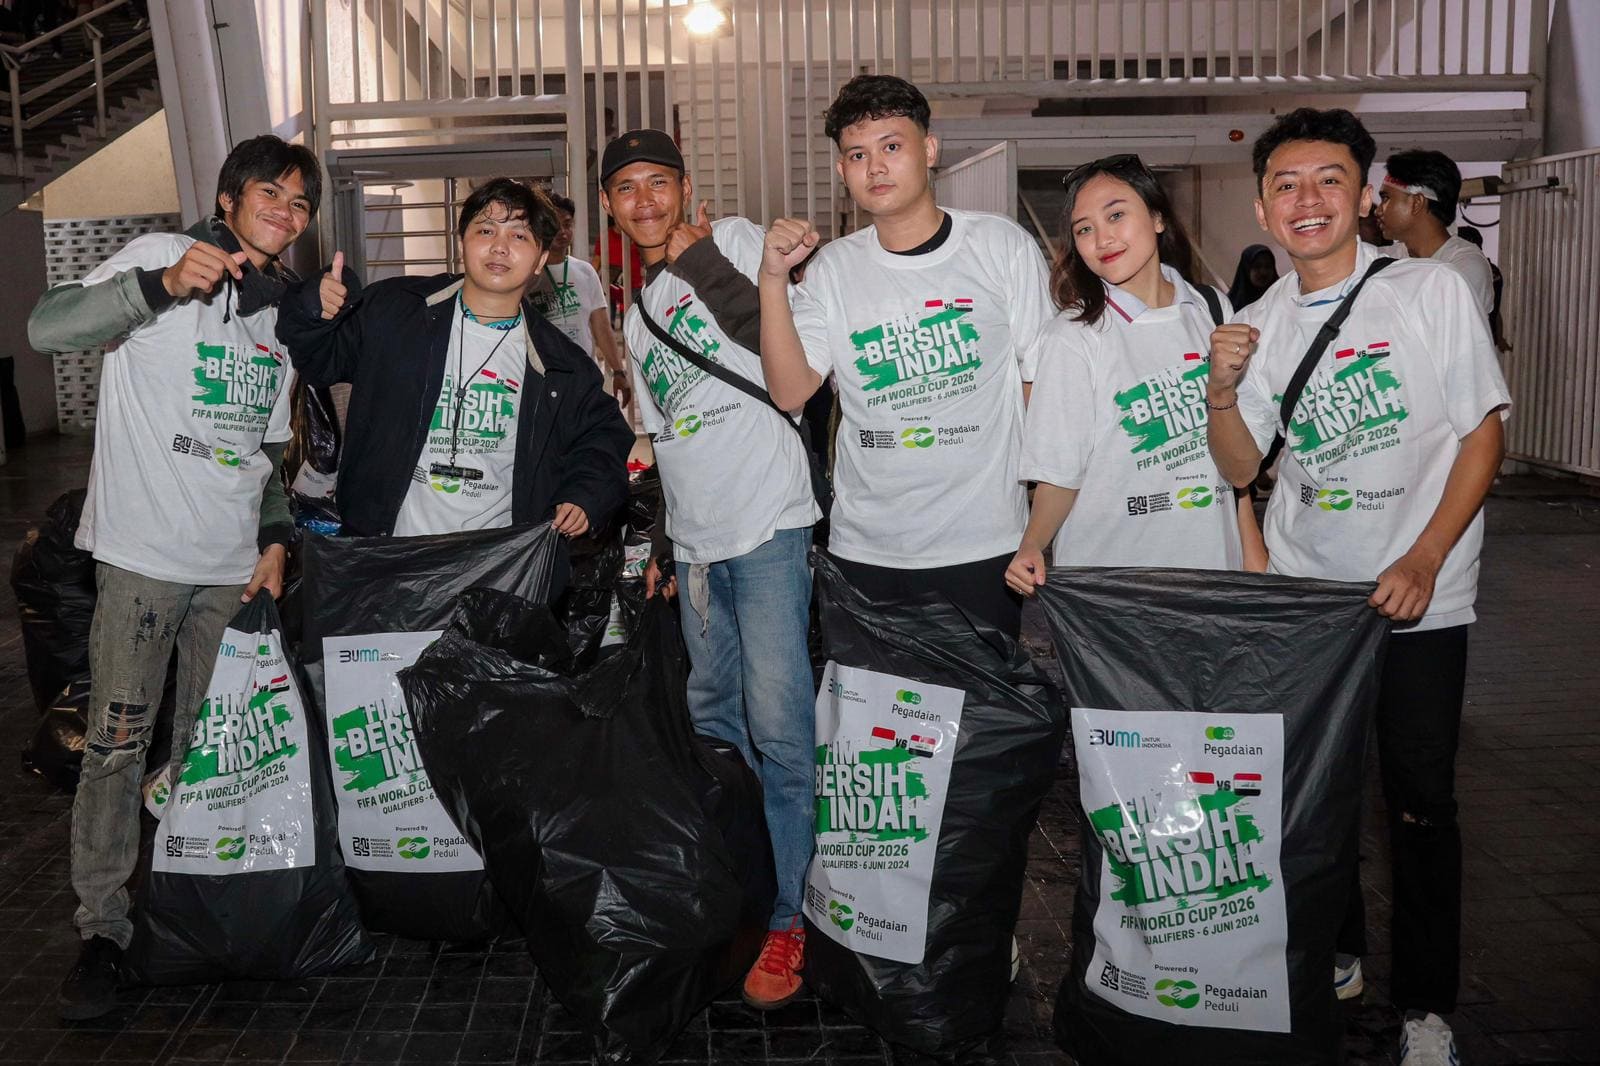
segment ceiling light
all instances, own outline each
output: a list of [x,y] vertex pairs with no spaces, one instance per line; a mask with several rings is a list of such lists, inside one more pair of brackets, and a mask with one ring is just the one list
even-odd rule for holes
[[683,23],[688,32],[696,36],[706,37],[718,34],[728,23],[727,13],[715,3],[702,2],[694,5],[683,17]]

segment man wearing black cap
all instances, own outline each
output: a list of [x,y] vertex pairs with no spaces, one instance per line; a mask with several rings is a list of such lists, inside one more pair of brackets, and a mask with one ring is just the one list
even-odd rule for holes
[[[702,202],[693,225],[684,220],[693,187],[676,144],[661,130],[625,132],[606,146],[600,168],[601,204],[641,252],[646,281],[623,323],[642,420],[653,439],[666,502],[665,529],[673,544],[685,640],[690,654],[689,705],[697,732],[734,744],[762,778],[766,816],[777,870],[778,892],[762,953],[744,982],[744,999],[759,1009],[777,1008],[799,994],[804,946],[800,896],[813,845],[814,691],[806,642],[810,586],[807,556],[819,511],[813,497],[806,449],[790,416],[703,368],[712,363],[763,391],[755,278],[763,247],[763,231],[743,218],[709,221]],[[658,573],[653,562],[646,588],[653,593]]]

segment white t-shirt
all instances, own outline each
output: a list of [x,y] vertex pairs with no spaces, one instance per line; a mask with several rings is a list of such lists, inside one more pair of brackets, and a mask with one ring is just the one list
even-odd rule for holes
[[1445,263],[1463,277],[1486,320],[1492,311],[1494,303],[1493,276],[1490,264],[1482,250],[1474,244],[1458,236],[1451,236],[1429,258]]
[[[395,521],[394,536],[413,536],[510,526],[513,507],[512,487],[519,412],[527,370],[526,351],[527,332],[520,320],[511,329],[503,330],[464,319],[457,300],[441,390],[433,412],[425,444],[412,473],[412,482]],[[453,465],[483,471],[480,480],[431,474],[433,464],[450,465],[457,409],[460,413]],[[467,380],[466,394],[457,396],[457,381]]]
[[[75,544],[101,561],[158,580],[194,585],[236,584],[248,581],[259,557],[257,541],[262,493],[272,469],[260,446],[289,440],[293,370],[275,335],[277,308],[267,307],[247,317],[235,313],[236,292],[224,285],[211,300],[180,300],[106,350],[103,366],[89,486]],[[136,238],[82,279],[85,285],[100,284],[129,269],[166,269],[197,241],[184,234],[149,234]]]
[[1178,567],[1204,569],[1239,569],[1242,555],[1232,488],[1219,474],[1207,448],[1205,392],[1212,318],[1203,298],[1170,267],[1161,269],[1176,291],[1170,307],[1147,308],[1133,296],[1108,285],[1108,304],[1097,325],[1089,327],[1062,311],[1047,325],[1039,346],[1038,365],[1025,425],[1020,477],[1079,491],[1072,509],[1053,543],[1055,565]]
[[[652,435],[666,503],[667,530],[678,562],[707,563],[739,557],[769,541],[777,530],[812,526],[820,516],[811,487],[808,457],[799,435],[771,407],[706,374],[660,342],[640,318],[640,305],[677,341],[764,388],[760,357],[727,337],[688,283],[667,269],[646,286],[623,320],[643,426]],[[734,267],[755,282],[764,239],[761,229],[743,218],[724,218],[712,223],[712,240]]]
[[[1339,335],[1328,347],[1297,404],[1279,466],[1279,480],[1267,510],[1264,533],[1273,572],[1368,583],[1411,548],[1438,506],[1461,439],[1477,428],[1492,410],[1509,408],[1510,400],[1483,317],[1460,275],[1429,258],[1397,261],[1367,283]],[[1239,390],[1240,412],[1263,453],[1275,434],[1282,394],[1315,334],[1378,253],[1362,245],[1353,274],[1339,285],[1302,297],[1297,273],[1289,273],[1237,317],[1261,330],[1260,343]],[[1436,580],[1433,600],[1416,631],[1472,622],[1484,521],[1480,511],[1448,556]]]
[[809,364],[819,375],[838,375],[841,416],[834,470],[835,502],[830,518],[830,551],[848,560],[890,568],[927,569],[987,559],[1016,550],[1026,523],[1026,495],[1018,477],[1023,415],[1022,382],[1033,378],[1032,361],[1040,330],[1051,315],[1045,259],[1032,238],[1013,221],[998,215],[949,209],[953,230],[940,248],[908,257],[886,251],[871,226],[824,246],[791,296],[798,333]]
[[588,262],[569,255],[562,263],[547,265],[529,294],[534,306],[542,315],[591,356],[595,353],[591,319],[592,312],[607,308],[606,297],[597,272]]

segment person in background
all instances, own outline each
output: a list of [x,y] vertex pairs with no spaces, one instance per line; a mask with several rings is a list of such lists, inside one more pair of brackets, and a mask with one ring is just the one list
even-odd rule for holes
[[618,348],[612,331],[607,300],[598,274],[592,265],[569,254],[573,232],[575,205],[570,198],[552,193],[550,199],[557,212],[559,228],[551,244],[548,258],[529,295],[535,309],[588,354],[596,358],[608,378],[608,388],[626,407],[630,390],[628,368]]
[[1241,253],[1232,283],[1227,294],[1229,302],[1235,312],[1256,301],[1279,277],[1274,252],[1264,244],[1251,244]]
[[[1501,312],[1504,282],[1503,275],[1497,264],[1488,259],[1493,279],[1493,304],[1489,316],[1490,329],[1498,349],[1503,352],[1511,351],[1511,345],[1504,335]],[[1484,245],[1481,232],[1475,227],[1468,225],[1458,225],[1456,235],[1482,250]]]
[[29,320],[30,342],[41,353],[60,354],[105,346],[93,459],[76,545],[94,555],[98,595],[90,635],[91,694],[80,781],[72,806],[71,871],[81,952],[58,991],[61,1016],[71,1020],[95,1019],[116,1007],[121,957],[132,937],[127,882],[134,872],[140,840],[140,786],[173,647],[179,656],[172,754],[157,752],[155,766],[183,757],[222,633],[243,600],[281,593],[291,522],[279,469],[290,433],[293,370],[274,335],[279,303],[293,274],[279,261],[317,211],[321,189],[319,162],[309,150],[269,135],[242,142],[226,157],[218,177],[214,213],[182,234],[140,235],[77,283],[57,286],[41,297]]
[[[1058,254],[1050,278],[1058,312],[1040,336],[1037,373],[1025,421],[1020,478],[1037,482],[1028,527],[1004,577],[1011,590],[1029,597],[1046,581],[1043,550],[1053,539],[1055,565],[1266,570],[1267,561],[1250,499],[1223,482],[1204,447],[1183,453],[1184,445],[1205,439],[1204,393],[1210,333],[1231,313],[1218,294],[1193,284],[1193,248],[1157,179],[1137,156],[1125,154],[1091,162],[1068,174]],[[1174,419],[1188,428],[1174,432]]]
[[[1264,532],[1273,573],[1376,584],[1368,603],[1395,624],[1381,669],[1375,723],[1393,874],[1389,998],[1402,1015],[1401,1066],[1453,1066],[1460,1060],[1446,1016],[1456,1009],[1459,987],[1463,852],[1455,795],[1455,767],[1483,532],[1482,504],[1504,455],[1503,420],[1511,404],[1483,315],[1462,276],[1436,260],[1407,258],[1381,265],[1378,251],[1357,239],[1357,221],[1373,198],[1366,178],[1376,149],[1373,137],[1350,111],[1301,108],[1280,117],[1253,145],[1257,221],[1288,254],[1295,270],[1212,337],[1206,397],[1209,447],[1222,474],[1236,486],[1249,485],[1276,434],[1284,433],[1279,485],[1268,505]],[[1361,995],[1364,911],[1356,864],[1352,862],[1332,985],[1340,999]],[[1350,314],[1320,355],[1283,427],[1279,407],[1314,338],[1347,300]]]
[[1454,269],[1466,282],[1487,322],[1495,304],[1492,269],[1480,246],[1450,233],[1447,227],[1455,221],[1461,183],[1459,168],[1449,157],[1438,151],[1414,150],[1389,156],[1375,214],[1386,238],[1402,242],[1411,258],[1432,258]]

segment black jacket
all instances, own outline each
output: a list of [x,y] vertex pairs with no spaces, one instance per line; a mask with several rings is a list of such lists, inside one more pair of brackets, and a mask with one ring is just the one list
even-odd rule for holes
[[[344,308],[331,320],[321,319],[320,273],[292,287],[280,305],[277,332],[298,372],[314,387],[349,382],[352,386],[336,496],[346,532],[358,535],[390,535],[409,486],[443,382],[460,275],[390,278],[362,289],[348,268],[344,280],[351,294]],[[523,318],[528,335],[529,365],[519,412],[512,486],[514,523],[548,521],[558,503],[571,502],[584,510],[592,527],[603,527],[627,498],[626,458],[635,440],[614,399],[604,394],[597,364],[526,303]]]

